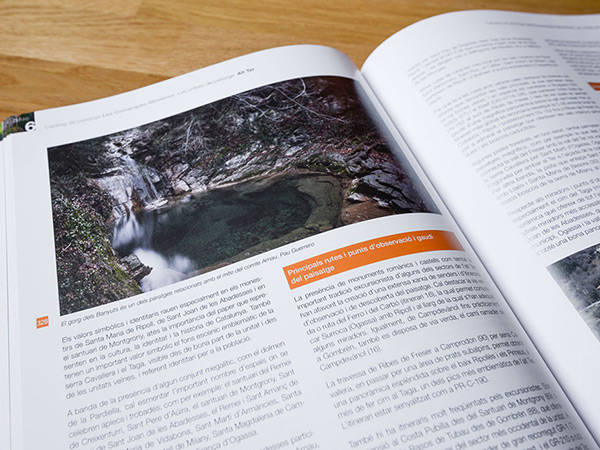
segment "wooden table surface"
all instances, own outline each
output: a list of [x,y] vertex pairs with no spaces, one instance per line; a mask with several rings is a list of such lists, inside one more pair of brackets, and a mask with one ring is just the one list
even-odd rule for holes
[[495,9],[547,13],[579,14],[600,13],[600,0],[360,0],[298,1],[270,0],[259,2],[236,0],[0,0],[1,21],[0,30],[0,120],[12,115],[100,98],[133,89],[247,53],[277,46],[292,44],[320,44],[334,47],[348,54],[359,67],[374,48],[394,32],[426,17],[450,11],[468,9]]

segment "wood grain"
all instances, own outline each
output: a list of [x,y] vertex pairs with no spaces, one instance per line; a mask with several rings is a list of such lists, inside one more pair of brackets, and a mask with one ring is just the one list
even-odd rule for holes
[[445,0],[331,0],[327,2],[314,0],[298,1],[269,0],[258,2],[239,0],[103,0],[0,0],[3,19],[0,34],[0,121],[10,115],[95,99],[123,92],[244,54],[276,46],[302,43],[328,45],[345,52],[360,66],[375,47],[394,32],[426,17],[455,10],[470,9],[493,9],[570,14],[600,13],[600,3],[596,0],[583,0],[567,2],[563,0],[501,0],[491,1]]

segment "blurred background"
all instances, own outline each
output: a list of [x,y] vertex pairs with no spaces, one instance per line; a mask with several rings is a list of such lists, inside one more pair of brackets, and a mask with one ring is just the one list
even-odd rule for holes
[[393,33],[421,19],[450,11],[469,9],[495,9],[557,14],[579,14],[600,13],[600,0],[366,0],[294,1],[272,0],[257,2],[238,0],[102,0],[0,0],[2,15],[0,36],[0,121],[11,115],[96,99],[130,90],[244,54],[277,46],[295,44],[320,44],[334,47],[348,54],[359,67],[374,48]]

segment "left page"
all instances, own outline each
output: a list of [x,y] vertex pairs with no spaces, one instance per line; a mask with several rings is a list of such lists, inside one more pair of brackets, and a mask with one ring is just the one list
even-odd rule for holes
[[[9,186],[6,194],[9,273],[7,281],[10,329],[2,342],[10,346],[10,367],[2,367],[2,395],[7,394],[4,383],[10,371],[10,402],[2,398],[3,423],[11,432],[2,434],[12,448],[41,448],[49,441],[58,448],[122,445],[118,436],[138,436],[137,430],[154,429],[153,443],[163,448],[177,428],[158,432],[154,402],[154,392],[170,392],[171,375],[160,385],[131,382],[136,379],[155,376],[171,359],[170,368],[187,361],[173,345],[194,349],[193,354],[214,352],[218,342],[226,349],[246,342],[259,314],[266,323],[275,322],[261,293],[260,258],[249,267],[239,264],[239,274],[230,273],[204,276],[199,282],[190,279],[319,231],[328,222],[328,202],[336,201],[329,177],[279,183],[276,175],[286,158],[277,152],[278,137],[260,128],[265,116],[273,124],[299,108],[298,121],[322,114],[299,101],[316,93],[326,97],[328,89],[336,92],[335,77],[354,78],[357,68],[340,52],[299,47],[289,51],[262,53],[215,66],[143,89],[89,103],[35,113],[34,125],[3,139],[3,183]],[[215,283],[232,291],[228,300],[248,303],[250,289],[257,311],[247,305],[232,312],[228,303],[212,321],[238,333],[246,327],[245,336],[232,338],[220,326],[217,334],[203,332],[199,314],[215,298]],[[269,142],[257,157],[245,140],[254,133]],[[126,425],[110,415],[116,410],[102,402],[117,401],[119,410],[133,414]],[[288,137],[299,149],[309,144],[301,126],[296,133],[290,128]],[[220,148],[235,146],[247,149],[235,160],[218,153]],[[220,356],[212,358],[213,378],[223,374],[227,365]],[[145,160],[144,146],[159,148],[161,161]],[[257,174],[273,173],[272,177],[238,187]],[[187,375],[189,383],[198,381],[203,366]],[[213,195],[191,197],[217,186],[224,187]],[[169,329],[175,343],[165,341],[161,329]],[[207,211],[202,222],[195,222],[193,212]],[[287,209],[270,208],[274,196]],[[180,321],[184,303],[193,314]],[[165,198],[176,198],[181,206],[165,205]],[[228,135],[225,130],[237,130],[242,121],[248,126]],[[145,141],[161,134],[164,129],[161,142]],[[206,397],[220,393],[199,389]],[[310,82],[311,77],[325,73],[326,77]],[[300,212],[293,211],[294,201],[301,205]],[[202,173],[192,167],[212,167]],[[310,61],[317,55],[317,72]],[[275,345],[266,354],[282,350]],[[186,252],[201,245],[201,252]],[[214,135],[221,142],[207,142]],[[180,281],[185,285],[168,288]]]
[[593,440],[399,136],[393,132],[353,64],[336,50],[303,46],[271,50],[240,58],[124,95],[34,115],[36,130],[10,135],[11,150],[6,155],[10,360],[11,448],[39,449],[51,442],[56,448],[310,448],[467,447],[541,445],[567,441],[583,449],[596,447]]

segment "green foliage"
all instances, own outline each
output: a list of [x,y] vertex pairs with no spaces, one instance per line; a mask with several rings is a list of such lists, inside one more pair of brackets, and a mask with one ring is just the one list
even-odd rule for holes
[[92,208],[78,199],[65,196],[56,180],[51,185],[53,204],[53,215],[61,314],[66,314],[103,304],[142,292],[120,263],[111,246],[104,220]]

